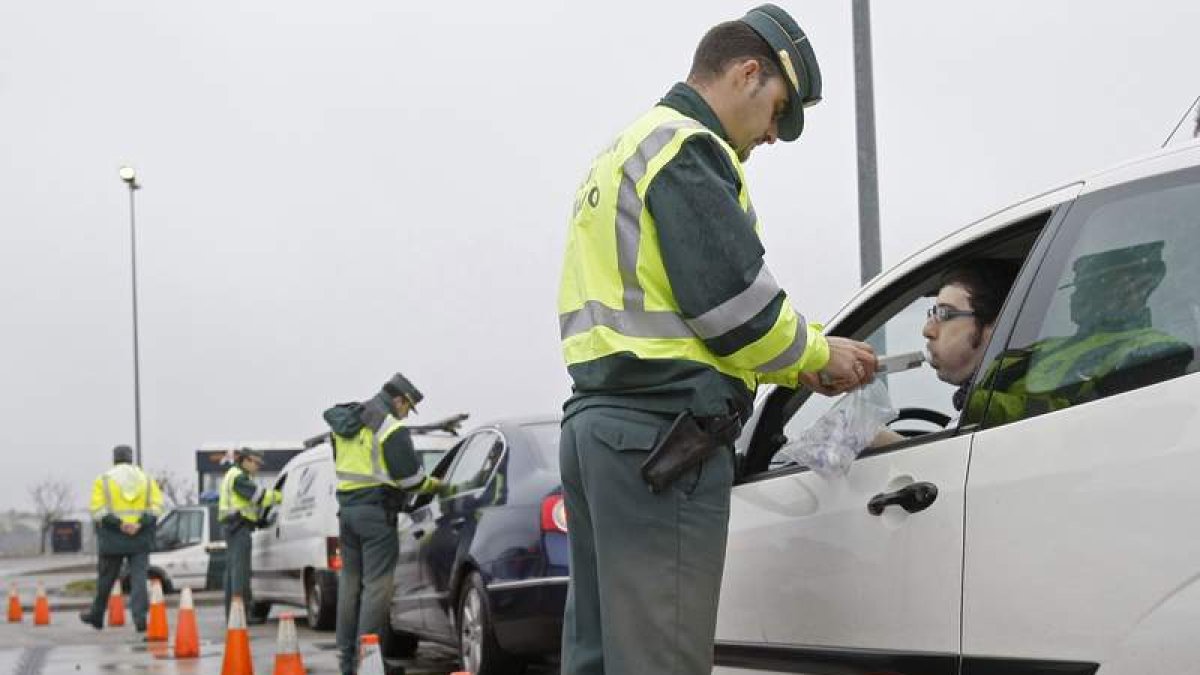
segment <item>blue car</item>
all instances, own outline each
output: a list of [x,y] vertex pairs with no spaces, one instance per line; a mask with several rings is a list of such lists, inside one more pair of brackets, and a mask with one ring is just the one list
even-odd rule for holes
[[441,494],[418,497],[398,519],[400,555],[390,616],[392,633],[384,648],[393,656],[412,655],[421,639],[452,646],[460,653],[464,669],[479,675],[499,675],[521,672],[527,662],[557,657],[569,575],[567,533],[558,462],[559,418],[507,420],[475,429],[444,456],[433,473],[444,482]]

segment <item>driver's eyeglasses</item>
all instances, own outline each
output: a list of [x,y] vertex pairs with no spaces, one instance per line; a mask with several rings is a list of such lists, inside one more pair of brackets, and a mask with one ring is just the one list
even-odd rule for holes
[[937,323],[942,323],[956,318],[963,317],[974,316],[976,312],[967,310],[960,310],[948,305],[942,304],[935,304],[926,311],[927,320],[931,320]]

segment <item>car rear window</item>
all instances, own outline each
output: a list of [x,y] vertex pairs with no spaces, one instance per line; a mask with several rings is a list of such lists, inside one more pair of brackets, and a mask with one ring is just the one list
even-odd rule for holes
[[548,466],[555,468],[559,467],[559,450],[560,424],[557,420],[553,422],[521,425],[533,441],[538,454]]

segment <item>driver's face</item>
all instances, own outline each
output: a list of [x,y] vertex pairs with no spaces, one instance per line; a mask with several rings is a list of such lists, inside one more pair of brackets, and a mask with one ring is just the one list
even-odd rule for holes
[[[939,379],[956,386],[967,382],[978,368],[982,359],[984,347],[994,327],[990,324],[980,329],[974,317],[960,316],[944,322],[931,318],[926,321],[922,333],[926,339],[931,365],[936,371]],[[965,311],[973,310],[967,290],[956,284],[949,284],[940,290],[934,303]]]

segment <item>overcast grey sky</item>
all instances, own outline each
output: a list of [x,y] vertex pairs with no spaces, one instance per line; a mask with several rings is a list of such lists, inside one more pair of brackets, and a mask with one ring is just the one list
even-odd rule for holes
[[[0,508],[26,506],[26,486],[51,473],[74,483],[82,506],[93,477],[109,463],[111,445],[133,440],[128,200],[115,171],[123,162],[136,165],[145,188],[137,194],[144,456],[146,466],[193,473],[193,448],[209,440],[302,438],[319,431],[326,404],[367,396],[399,369],[426,391],[421,419],[466,410],[476,423],[502,415],[556,412],[569,387],[559,358],[555,301],[565,224],[574,189],[595,153],[687,71],[694,44],[709,25],[742,15],[751,2],[338,2],[277,1],[184,3],[118,0],[35,2],[0,0],[0,409]],[[1199,91],[1197,40],[1200,2],[904,0],[872,3],[884,266],[998,207],[1158,146]],[[825,319],[858,287],[850,1],[783,2],[810,35],[823,68],[825,102],[810,111],[802,141],[760,149],[747,168],[772,270],[810,319]]]

